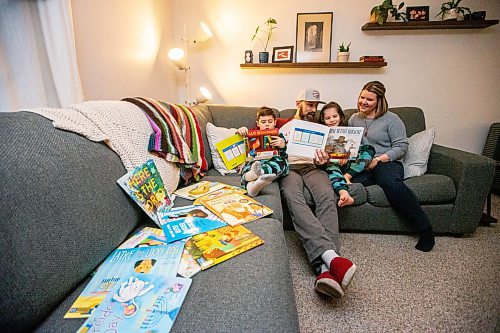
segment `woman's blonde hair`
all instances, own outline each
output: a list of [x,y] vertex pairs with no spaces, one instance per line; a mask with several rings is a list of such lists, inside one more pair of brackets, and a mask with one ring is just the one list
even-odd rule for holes
[[[388,104],[385,96],[386,88],[381,82],[377,81],[373,81],[366,83],[363,87],[361,91],[366,90],[377,95],[377,104],[375,110],[375,119],[380,117],[385,114],[388,110]],[[358,109],[359,112],[359,106]]]

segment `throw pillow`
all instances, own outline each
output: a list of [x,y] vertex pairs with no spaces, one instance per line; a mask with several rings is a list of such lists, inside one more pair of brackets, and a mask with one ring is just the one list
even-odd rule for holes
[[428,159],[435,135],[435,128],[433,127],[415,134],[409,138],[409,143],[408,150],[403,160],[404,172],[404,177],[405,179],[423,175],[427,170]]
[[225,165],[218,151],[215,146],[215,144],[235,134],[237,129],[231,128],[217,127],[211,123],[207,123],[206,128],[207,137],[209,144],[213,163],[216,170],[223,176],[229,173],[236,173],[236,170],[228,170]]

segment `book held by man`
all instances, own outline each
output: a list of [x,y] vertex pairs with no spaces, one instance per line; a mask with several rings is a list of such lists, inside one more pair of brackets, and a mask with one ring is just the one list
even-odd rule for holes
[[330,156],[330,162],[337,162],[340,160],[354,160],[357,158],[364,130],[364,127],[331,127],[327,139],[325,146],[325,150]]

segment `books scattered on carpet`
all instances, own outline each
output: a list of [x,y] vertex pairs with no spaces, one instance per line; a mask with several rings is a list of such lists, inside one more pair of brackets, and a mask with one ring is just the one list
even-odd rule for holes
[[235,226],[227,226],[194,236],[185,243],[185,248],[195,261],[200,265],[202,270],[204,270],[258,246],[264,243],[262,239],[248,229],[241,225]]
[[164,186],[160,176],[153,160],[149,160],[140,166],[129,172],[117,180],[117,182],[125,191],[147,214],[159,227],[160,225],[157,214],[158,211],[168,211],[173,205],[171,198]]
[[360,62],[385,62],[385,60],[383,56],[375,56],[368,55],[364,56],[361,56],[359,59]]
[[245,162],[246,158],[246,147],[245,140],[240,134],[236,134],[216,143],[215,146],[219,153],[227,169],[230,170],[234,169],[237,166]]
[[98,332],[152,332],[165,333],[170,331],[193,280],[179,277],[173,277],[163,272],[152,272],[146,274],[134,272],[125,276],[117,283],[113,287],[102,302],[80,328],[77,333]]
[[206,207],[225,222],[232,226],[253,221],[262,217],[270,215],[274,212],[272,209],[245,195],[238,191],[232,191],[213,193],[198,199],[198,202]]
[[119,280],[134,272],[139,273],[149,273],[160,274],[164,276],[176,277],[178,268],[185,242],[181,241],[170,244],[148,247],[125,249],[117,249],[112,252],[99,267],[97,271],[83,291],[73,304],[64,317],[67,318],[87,318],[105,298],[108,293]]
[[271,141],[273,136],[279,136],[279,129],[275,129],[263,130],[249,130],[247,137],[247,161],[267,159],[271,158],[272,156],[279,155],[279,152],[277,148],[271,146]]
[[194,235],[208,231],[228,225],[202,205],[191,205],[188,206],[173,208],[171,210],[159,213],[159,218],[161,226],[166,238],[168,244],[175,241],[190,237]]
[[186,187],[180,188],[173,192],[177,196],[190,200],[194,200],[198,198],[225,187],[230,186],[219,182],[202,181],[195,183]]
[[364,127],[339,127],[331,127],[330,129],[325,146],[325,150],[330,156],[330,162],[337,162],[340,160],[352,160],[357,158],[364,130]]

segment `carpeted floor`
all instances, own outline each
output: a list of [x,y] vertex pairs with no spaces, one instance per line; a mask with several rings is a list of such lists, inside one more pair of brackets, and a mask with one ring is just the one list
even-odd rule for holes
[[[309,266],[303,249],[295,231],[287,231],[286,236],[290,251],[290,258],[301,331],[305,333],[348,332],[491,332],[500,331],[500,225],[491,227],[480,226],[474,234],[459,238],[443,236],[437,237],[436,245],[431,252],[425,253],[415,250],[416,236],[352,233],[342,233],[342,254],[352,260],[359,268],[343,299],[336,301],[317,294],[313,288],[315,277]],[[500,219],[500,197],[493,195],[492,215]]]

